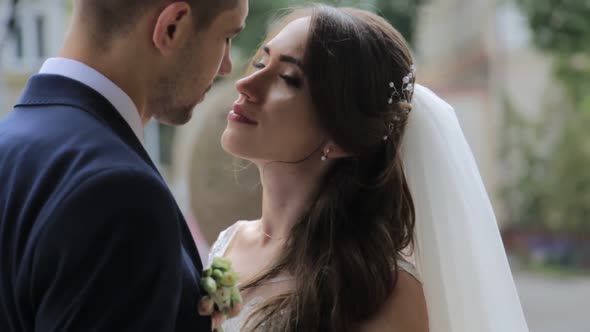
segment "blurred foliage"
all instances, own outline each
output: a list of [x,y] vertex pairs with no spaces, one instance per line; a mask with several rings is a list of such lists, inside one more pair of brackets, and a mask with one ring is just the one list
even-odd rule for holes
[[590,162],[590,136],[587,131],[590,126],[590,111],[580,111],[568,104],[556,102],[546,105],[540,116],[534,120],[529,119],[522,115],[506,98],[504,104],[503,142],[500,150],[505,169],[512,170],[501,193],[505,200],[508,213],[517,224],[529,229],[544,229],[559,232],[575,233],[581,231],[590,232],[590,173],[586,170]]
[[590,164],[590,109],[586,108],[581,112],[573,113],[565,121],[563,130],[552,150],[552,155],[548,162],[547,192],[544,219],[549,228],[576,231],[582,230],[590,232],[590,172],[588,168]]
[[533,39],[537,46],[555,57],[555,65],[557,77],[565,83],[568,92],[578,107],[581,103],[590,103],[590,0],[516,0],[527,15],[529,24],[533,32]]
[[590,40],[587,38],[590,33],[590,26],[587,19],[590,15],[590,1],[586,0],[518,0],[528,16],[530,25],[534,33],[534,39],[537,45],[541,48],[551,52],[576,53],[590,52]]
[[506,96],[503,101],[504,114],[502,127],[503,133],[500,149],[500,157],[504,164],[502,168],[511,170],[505,186],[501,189],[501,194],[505,201],[505,207],[512,220],[522,226],[529,228],[538,228],[543,221],[543,213],[545,185],[544,179],[546,162],[541,156],[538,146],[538,138],[543,131],[543,121],[533,123],[524,117],[514,106]]
[[251,56],[259,46],[265,36],[270,23],[285,9],[313,3],[323,3],[335,6],[346,6],[360,8],[375,12],[387,19],[395,28],[399,30],[406,39],[411,43],[414,36],[414,25],[418,12],[419,6],[425,3],[428,0],[329,0],[319,1],[297,0],[250,0],[250,6],[246,29],[234,40],[234,44],[240,51],[240,55],[247,57]]
[[548,104],[537,122],[533,122],[518,115],[509,102],[505,103],[505,123],[506,133],[504,137],[503,160],[514,169],[516,174],[504,191],[509,211],[514,220],[524,226],[566,232],[590,231],[590,173],[587,169],[590,162],[590,0],[517,0],[526,14],[533,33],[533,39],[538,48],[553,57],[556,81],[548,89],[552,95],[563,91],[568,100],[560,103]]

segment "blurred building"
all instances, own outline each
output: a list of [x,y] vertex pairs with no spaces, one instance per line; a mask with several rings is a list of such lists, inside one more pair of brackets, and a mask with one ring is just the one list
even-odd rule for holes
[[62,0],[20,0],[16,12],[16,24],[12,33],[8,35],[8,21],[11,10],[11,0],[0,0],[0,38],[6,37],[0,56],[0,116],[8,112],[19,96],[29,76],[34,73],[48,56],[56,54],[62,45],[71,9],[68,1]]
[[417,27],[416,55],[418,64],[418,81],[429,87],[454,106],[466,136],[473,150],[488,191],[492,196],[493,203],[500,223],[506,222],[498,195],[504,176],[509,170],[505,169],[498,157],[503,130],[502,124],[506,99],[519,111],[530,117],[538,115],[544,101],[543,97],[550,85],[550,60],[536,52],[532,45],[526,19],[513,2],[498,0],[431,0],[430,4],[422,8]]

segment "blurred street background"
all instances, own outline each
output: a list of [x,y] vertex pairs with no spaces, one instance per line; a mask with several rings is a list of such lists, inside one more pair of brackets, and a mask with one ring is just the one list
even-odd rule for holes
[[[418,82],[432,89],[454,106],[466,136],[473,150],[496,212],[531,332],[590,332],[590,0],[343,0],[323,2],[335,5],[353,6],[377,12],[390,21],[411,43],[417,67]],[[257,218],[260,212],[260,189],[257,169],[243,162],[232,159],[222,151],[219,142],[226,115],[237,95],[233,85],[249,63],[249,58],[262,40],[266,30],[283,8],[300,5],[307,1],[283,0],[250,0],[250,13],[246,29],[234,42],[233,56],[235,72],[231,76],[218,80],[204,102],[198,106],[190,124],[175,128],[152,122],[145,130],[146,148],[170,185],[187,219],[203,256],[219,232],[237,220]],[[46,58],[59,52],[72,10],[72,0],[0,0],[0,118],[7,114],[20,94],[29,76],[35,73]]]

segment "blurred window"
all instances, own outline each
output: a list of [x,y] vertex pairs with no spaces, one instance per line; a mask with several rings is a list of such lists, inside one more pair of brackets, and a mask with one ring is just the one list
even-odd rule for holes
[[37,54],[36,54],[38,58],[44,58],[46,57],[45,36],[45,19],[42,15],[38,15],[36,18],[35,23],[36,28],[37,46]]
[[23,37],[22,28],[21,26],[18,22],[14,27],[12,31],[12,38],[14,45],[14,56],[18,59],[23,59],[24,55],[24,48]]

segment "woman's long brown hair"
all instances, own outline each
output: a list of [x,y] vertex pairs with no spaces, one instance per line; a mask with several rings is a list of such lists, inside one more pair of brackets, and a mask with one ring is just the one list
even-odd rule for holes
[[377,15],[357,9],[318,5],[294,10],[283,18],[266,40],[268,41],[290,22],[297,18],[311,16],[311,23],[304,61],[304,70],[321,124],[333,141],[353,157],[337,159],[323,178],[309,209],[303,213],[290,233],[285,246],[269,269],[243,286],[244,290],[255,287],[282,273],[290,274],[296,279],[293,291],[270,298],[252,312],[244,330],[251,331],[353,331],[359,324],[375,315],[393,291],[397,280],[399,253],[412,245],[414,225],[414,207],[404,175],[400,155],[400,146],[410,105],[397,97],[392,105],[387,102],[392,92],[388,82],[394,82],[399,90],[403,79],[411,70],[412,59],[404,38],[386,21]]

